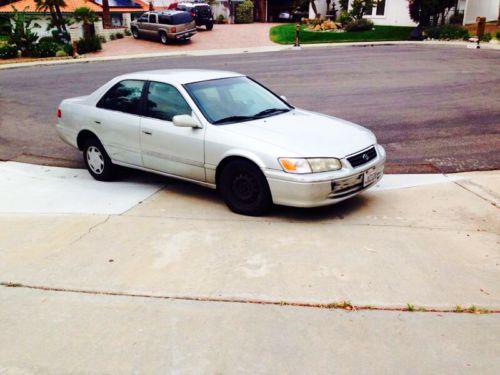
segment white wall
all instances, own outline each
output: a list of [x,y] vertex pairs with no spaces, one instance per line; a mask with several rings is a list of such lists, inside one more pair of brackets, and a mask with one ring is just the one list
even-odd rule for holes
[[464,15],[464,24],[475,23],[476,21],[476,17],[486,17],[486,21],[494,21],[498,19],[499,14],[500,0],[467,0]]
[[[383,25],[412,26],[416,26],[416,22],[412,21],[409,15],[408,4],[408,0],[386,0],[385,13],[383,16],[365,16],[365,18],[372,20],[374,24]],[[324,15],[326,7],[326,0],[316,0],[316,6],[320,14]],[[309,15],[310,19],[314,17],[314,13],[310,6]],[[337,3],[337,10],[341,9],[340,8]],[[349,0],[349,7],[352,1],[353,0]]]
[[32,31],[36,33],[40,38],[46,36],[52,36],[52,34],[50,30],[48,32],[47,27],[50,22],[50,17],[49,17],[39,16],[41,17],[37,17],[36,21],[33,22],[36,23],[41,26],[39,27],[33,28]]
[[386,0],[384,16],[365,16],[365,18],[372,20],[374,24],[383,25],[406,26],[416,26],[417,24],[409,17],[408,0]]

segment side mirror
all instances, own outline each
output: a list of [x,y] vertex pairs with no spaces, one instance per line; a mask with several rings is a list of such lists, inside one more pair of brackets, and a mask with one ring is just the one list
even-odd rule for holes
[[288,103],[286,96],[282,95],[279,97],[284,101]]
[[202,128],[201,124],[195,119],[192,116],[183,114],[185,115],[177,115],[173,117],[173,124],[176,126],[181,127]]

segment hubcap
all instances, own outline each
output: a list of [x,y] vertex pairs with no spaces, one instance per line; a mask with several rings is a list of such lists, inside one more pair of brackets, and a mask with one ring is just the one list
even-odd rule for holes
[[87,154],[86,156],[88,165],[91,170],[96,174],[100,174],[103,172],[104,168],[104,158],[101,152],[98,148],[94,146],[90,146],[87,150]]
[[247,174],[241,174],[236,176],[232,183],[233,192],[237,199],[241,201],[249,203],[255,201],[257,198],[259,193],[257,184],[254,178]]
[[165,34],[163,34],[161,38],[163,43],[166,43],[167,42],[167,38]]

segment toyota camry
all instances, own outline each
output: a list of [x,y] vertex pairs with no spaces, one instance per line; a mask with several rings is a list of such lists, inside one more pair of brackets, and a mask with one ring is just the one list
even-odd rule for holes
[[57,129],[62,140],[82,151],[85,164],[90,174],[97,180],[108,181],[115,179],[117,166],[134,168],[177,178],[219,190],[228,207],[235,212],[248,215],[261,215],[267,212],[273,204],[301,207],[313,207],[333,204],[349,198],[373,186],[382,178],[386,154],[372,132],[360,126],[338,118],[297,108],[253,79],[241,74],[222,71],[181,69],[139,72],[116,77],[89,95],[63,100],[57,111]]

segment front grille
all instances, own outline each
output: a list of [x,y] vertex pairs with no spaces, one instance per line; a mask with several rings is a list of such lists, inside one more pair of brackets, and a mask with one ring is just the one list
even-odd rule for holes
[[353,168],[363,165],[376,158],[377,154],[375,147],[372,147],[368,149],[352,156],[347,158],[347,159]]

